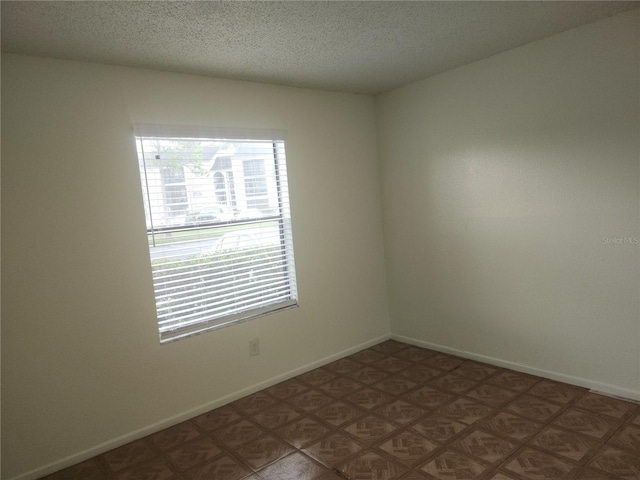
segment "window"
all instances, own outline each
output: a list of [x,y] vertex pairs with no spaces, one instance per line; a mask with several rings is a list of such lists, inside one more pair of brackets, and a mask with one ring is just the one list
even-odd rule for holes
[[265,162],[262,158],[243,161],[243,170],[245,186],[245,191],[247,198],[247,203],[248,207],[258,208],[268,208],[268,189],[265,171]]
[[180,166],[176,167],[168,166],[161,167],[161,174],[164,196],[164,203],[166,207],[165,216],[172,217],[186,213],[186,209],[188,205],[187,198],[187,193],[185,184],[184,167]]
[[226,184],[224,175],[220,172],[216,172],[214,175],[214,180],[216,195],[216,201],[222,204],[226,205],[227,201]]
[[193,129],[153,126],[137,126],[135,130],[152,273],[160,338],[163,343],[298,305],[285,157],[285,145],[280,132],[253,132]]

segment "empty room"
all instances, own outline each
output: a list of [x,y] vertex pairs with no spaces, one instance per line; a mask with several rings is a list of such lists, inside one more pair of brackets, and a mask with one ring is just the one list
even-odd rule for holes
[[1,218],[2,222],[1,477],[8,480],[640,480],[640,2],[217,1],[85,2],[1,1]]

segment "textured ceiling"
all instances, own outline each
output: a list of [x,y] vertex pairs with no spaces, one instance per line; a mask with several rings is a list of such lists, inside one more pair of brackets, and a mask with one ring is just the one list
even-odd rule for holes
[[640,6],[639,2],[556,2],[552,1],[462,2],[346,1],[244,2],[192,1],[188,2],[64,1],[1,1],[2,52],[7,52],[142,67],[337,91],[377,94],[452,68],[588,23]]

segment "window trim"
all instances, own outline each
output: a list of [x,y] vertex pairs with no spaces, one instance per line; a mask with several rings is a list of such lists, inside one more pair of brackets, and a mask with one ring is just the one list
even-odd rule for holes
[[157,137],[196,138],[203,138],[231,140],[248,140],[279,141],[286,142],[287,138],[286,130],[276,129],[230,128],[226,127],[195,126],[173,125],[137,124],[133,126],[133,132],[136,137]]
[[[167,328],[171,323],[168,319],[158,316],[157,282],[153,279],[157,326],[161,345],[191,336],[287,310],[298,306],[298,295],[291,222],[291,218],[286,163],[286,151],[280,151],[279,143],[284,148],[286,135],[283,130],[221,128],[156,125],[144,125],[135,125],[133,129],[137,145],[143,138],[209,140],[215,141],[244,142],[251,141],[272,143],[272,155],[275,172],[278,209],[278,215],[263,217],[259,220],[226,222],[225,225],[246,223],[258,225],[270,220],[278,220],[279,250],[283,263],[282,277],[274,277],[273,294],[276,299],[278,281],[284,280],[287,287],[283,292],[289,297],[267,305],[257,306],[237,312],[230,306],[231,313],[208,319],[184,318],[177,321],[173,328]],[[144,176],[140,177],[143,199],[142,203],[146,211],[150,188],[147,178],[148,170],[143,161]],[[145,228],[148,235],[154,235],[166,229],[166,227],[154,227],[153,222],[153,212],[149,202],[149,211],[145,213],[145,218],[149,217],[149,224]],[[211,306],[214,310],[221,305],[213,302]],[[137,146],[138,155],[145,150],[140,143],[140,151]],[[174,231],[191,229],[187,227],[182,229],[178,228],[168,229]],[[286,183],[286,189],[280,185],[283,179]],[[216,260],[212,260],[211,266],[214,267]],[[188,307],[190,302],[185,302],[183,306]],[[270,288],[265,296],[269,297]],[[138,160],[139,166],[141,161],[139,156]],[[281,173],[283,166],[285,170]]]

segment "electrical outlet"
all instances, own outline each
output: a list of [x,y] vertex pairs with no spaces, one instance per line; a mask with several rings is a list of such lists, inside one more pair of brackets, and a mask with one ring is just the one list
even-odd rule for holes
[[260,348],[259,339],[254,339],[249,342],[249,350],[250,356],[258,356],[260,353]]

